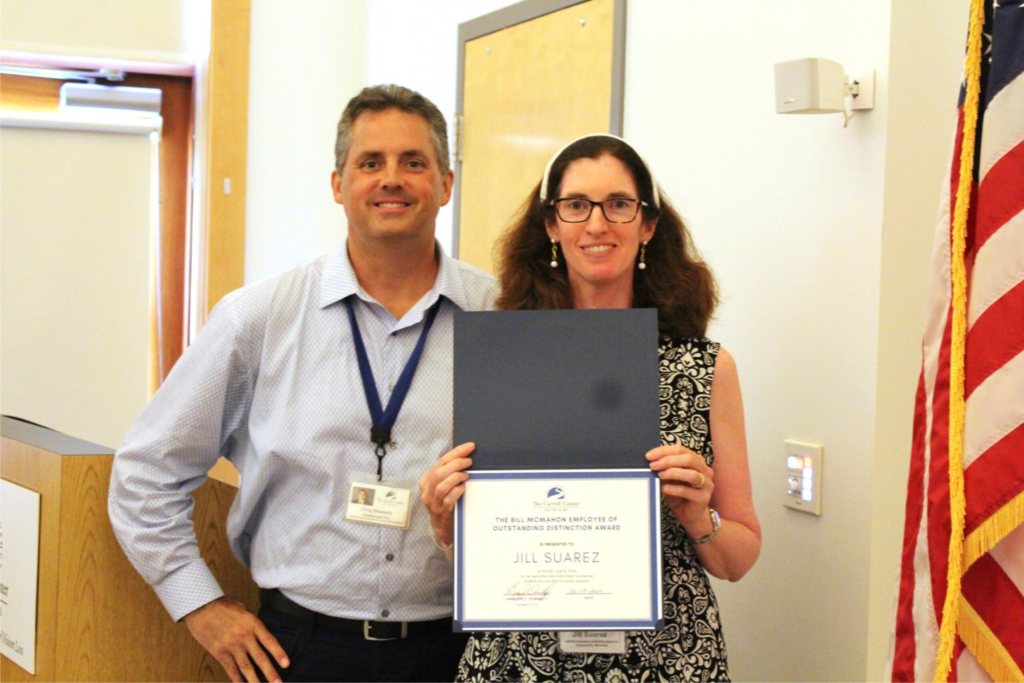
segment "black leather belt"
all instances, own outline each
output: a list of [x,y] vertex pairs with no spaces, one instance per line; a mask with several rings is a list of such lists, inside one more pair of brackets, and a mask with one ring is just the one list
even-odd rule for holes
[[329,616],[308,609],[296,603],[276,589],[260,589],[260,597],[261,605],[282,613],[305,620],[316,625],[359,635],[370,641],[384,641],[405,638],[429,632],[451,630],[451,618],[443,618],[431,621],[401,622],[358,620]]

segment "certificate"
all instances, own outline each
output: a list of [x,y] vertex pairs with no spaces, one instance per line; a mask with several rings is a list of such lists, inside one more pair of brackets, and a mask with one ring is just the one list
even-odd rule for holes
[[660,628],[662,620],[660,502],[658,481],[648,469],[606,470],[471,471],[455,512],[455,630],[639,630]]

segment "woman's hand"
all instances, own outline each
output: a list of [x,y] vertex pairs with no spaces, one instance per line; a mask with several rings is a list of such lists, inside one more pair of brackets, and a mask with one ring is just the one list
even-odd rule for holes
[[466,443],[456,447],[442,456],[423,476],[419,482],[421,500],[429,511],[431,524],[435,537],[442,545],[451,546],[454,534],[453,523],[453,512],[456,503],[465,490],[464,482],[469,478],[469,474],[464,471],[472,465],[472,460],[468,457],[475,447],[474,443]]
[[708,510],[715,486],[714,479],[714,470],[706,464],[702,457],[682,446],[670,445],[653,449],[646,454],[651,469],[657,474],[661,481],[661,489],[672,512],[691,538],[700,538],[713,532]]

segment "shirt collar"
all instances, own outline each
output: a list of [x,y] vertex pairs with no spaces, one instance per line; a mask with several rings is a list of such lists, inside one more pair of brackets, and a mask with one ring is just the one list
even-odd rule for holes
[[[320,289],[320,308],[326,307],[353,295],[357,295],[366,300],[373,300],[359,283],[348,255],[346,241],[337,250],[328,256],[323,271]],[[435,248],[440,257],[439,270],[434,286],[428,296],[427,306],[431,305],[440,296],[444,296],[462,310],[466,310],[468,306],[466,294],[459,272],[458,262],[446,254],[435,240]]]

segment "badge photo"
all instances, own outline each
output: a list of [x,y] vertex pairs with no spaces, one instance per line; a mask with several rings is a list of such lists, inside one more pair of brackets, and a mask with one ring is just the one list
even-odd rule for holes
[[397,482],[379,483],[369,483],[374,477],[364,476],[353,478],[350,485],[346,508],[345,519],[352,522],[403,529],[408,529],[411,515],[411,487],[389,484],[397,484]]

